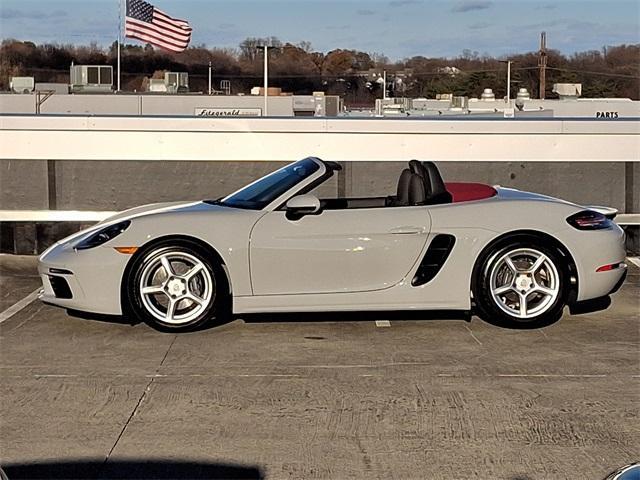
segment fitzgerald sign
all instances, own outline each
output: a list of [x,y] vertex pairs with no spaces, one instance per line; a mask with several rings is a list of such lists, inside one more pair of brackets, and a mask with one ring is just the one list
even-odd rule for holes
[[204,117],[258,117],[262,115],[262,108],[195,108],[195,116]]

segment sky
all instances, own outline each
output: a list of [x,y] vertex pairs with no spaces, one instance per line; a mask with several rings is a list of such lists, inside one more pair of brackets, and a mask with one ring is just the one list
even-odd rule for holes
[[[547,31],[547,46],[567,54],[625,43],[640,43],[640,0],[448,0],[200,0],[147,0],[170,15],[188,20],[193,28],[192,45],[204,44],[209,47],[236,47],[246,37],[276,36],[284,42],[310,41],[315,50],[326,52],[336,48],[355,49],[371,53],[383,54],[395,60],[421,55],[429,57],[456,57],[465,49],[484,54],[499,56],[538,50],[540,31]],[[0,36],[39,43],[109,44],[118,37],[119,0],[0,0]]]

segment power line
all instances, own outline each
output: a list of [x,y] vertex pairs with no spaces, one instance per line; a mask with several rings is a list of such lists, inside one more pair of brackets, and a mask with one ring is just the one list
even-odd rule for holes
[[547,69],[557,71],[575,73],[583,74],[588,75],[594,75],[611,77],[631,79],[640,80],[640,76],[635,76],[631,75],[621,74],[602,72],[589,71],[572,69],[561,68],[547,67]]

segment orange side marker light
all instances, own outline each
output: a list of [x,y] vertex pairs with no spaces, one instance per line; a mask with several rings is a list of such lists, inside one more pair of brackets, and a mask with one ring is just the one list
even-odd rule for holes
[[138,247],[114,247],[115,250],[122,254],[132,255],[133,254],[138,250]]

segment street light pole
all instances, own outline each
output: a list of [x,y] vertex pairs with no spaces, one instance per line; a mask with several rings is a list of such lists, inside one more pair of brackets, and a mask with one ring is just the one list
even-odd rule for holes
[[384,101],[387,97],[386,96],[386,70],[384,70],[383,73],[383,99]]
[[213,62],[209,61],[208,68],[208,95],[210,96],[212,93],[212,63]]
[[511,96],[511,64],[514,63],[510,60],[500,60],[501,63],[506,63],[507,65],[507,88],[506,101],[510,106]]
[[511,100],[510,94],[511,86],[511,61],[507,61],[507,101],[510,106]]
[[264,117],[268,116],[268,46],[265,45],[264,48]]
[[[123,40],[122,36],[123,16],[123,4],[122,0],[119,0],[119,25],[118,29],[117,52],[117,92],[121,92],[121,44]],[[124,13],[126,16],[126,11]]]
[[264,79],[263,89],[264,91],[264,111],[263,116],[268,116],[268,57],[268,49],[272,47],[266,45],[262,45],[257,48],[264,48],[264,75],[263,73]]

